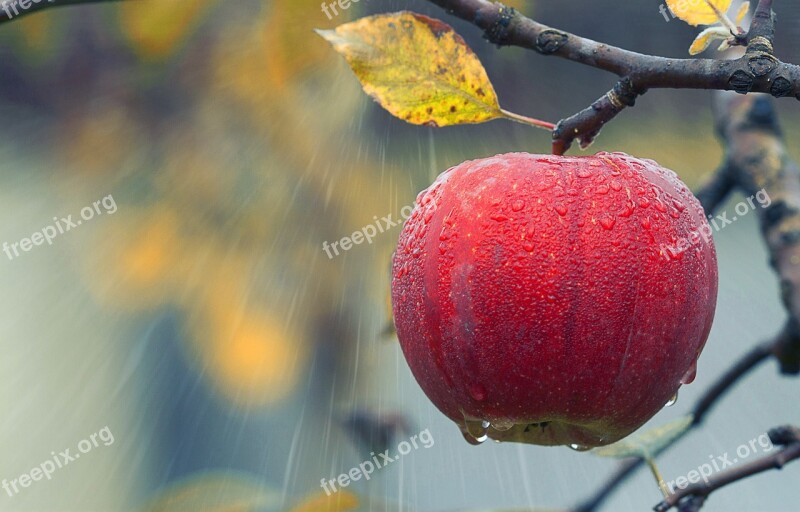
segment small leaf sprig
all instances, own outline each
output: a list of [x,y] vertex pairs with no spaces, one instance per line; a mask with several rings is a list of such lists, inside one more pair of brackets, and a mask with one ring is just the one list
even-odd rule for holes
[[732,0],[693,0],[689,1],[683,0],[666,0],[667,6],[674,15],[692,26],[709,25],[695,39],[688,50],[691,55],[698,55],[707,49],[714,41],[722,40],[718,50],[723,51],[738,43],[737,38],[745,34],[745,30],[741,26],[750,9],[750,1],[742,2],[733,21],[727,14],[731,7]]

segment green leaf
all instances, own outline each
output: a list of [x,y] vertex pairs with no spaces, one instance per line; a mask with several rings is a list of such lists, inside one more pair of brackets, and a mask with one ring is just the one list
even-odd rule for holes
[[659,427],[654,428],[639,435],[626,438],[610,445],[594,449],[592,453],[598,456],[613,458],[621,458],[636,457],[646,459],[657,454],[687,430],[692,424],[694,417],[690,414]]

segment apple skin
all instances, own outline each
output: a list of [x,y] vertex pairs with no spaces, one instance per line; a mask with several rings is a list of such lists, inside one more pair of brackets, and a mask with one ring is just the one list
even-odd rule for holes
[[700,203],[674,173],[649,160],[641,160],[619,152],[573,157],[512,153],[463,163],[444,172],[417,199],[416,207],[403,228],[392,264],[392,307],[398,337],[411,371],[430,400],[462,429],[469,441],[480,442],[487,438],[543,445],[570,445],[578,450],[613,443],[639,428],[670,401],[681,385],[694,380],[696,363],[710,331],[716,304],[718,273],[711,231]]

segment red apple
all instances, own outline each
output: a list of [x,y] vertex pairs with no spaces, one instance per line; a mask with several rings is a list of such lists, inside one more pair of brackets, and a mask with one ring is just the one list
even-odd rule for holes
[[582,158],[514,153],[463,163],[444,172],[417,200],[416,207],[403,228],[393,261],[392,306],[398,337],[412,373],[433,403],[460,427],[469,441],[492,439],[581,448],[610,444],[632,433],[669,402],[681,385],[693,381],[696,363],[712,325],[717,293],[717,264],[711,233],[702,206],[675,174],[650,160],[642,160],[620,153],[603,153]]

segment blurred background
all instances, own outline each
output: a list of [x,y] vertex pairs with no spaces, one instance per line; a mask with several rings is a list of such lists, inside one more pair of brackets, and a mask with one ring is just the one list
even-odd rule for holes
[[[389,214],[395,217],[443,170],[462,161],[509,151],[549,152],[549,134],[506,121],[443,129],[411,126],[391,117],[367,97],[343,60],[311,29],[329,28],[369,13],[409,9],[452,23],[481,58],[505,109],[554,122],[587,106],[615,83],[611,75],[516,48],[497,49],[483,40],[478,30],[419,0],[364,0],[330,20],[316,0],[142,0],[47,10],[0,26],[0,242],[13,244],[111,195],[116,209],[103,209],[53,240],[11,259],[0,253],[0,479],[16,479],[67,448],[82,457],[14,494],[0,490],[0,511],[221,510],[251,511],[403,510],[442,511],[565,507],[594,491],[616,463],[564,448],[466,443],[456,427],[433,407],[412,378],[395,339],[387,332],[389,263],[399,226],[330,259],[322,247]],[[685,414],[701,391],[749,346],[776,333],[785,318],[753,213],[716,234],[721,273],[718,315],[694,383],[683,389],[677,404],[653,418],[651,427]],[[718,165],[722,154],[713,134],[709,92],[652,90],[605,129],[592,150],[624,151],[671,167],[693,188]],[[772,363],[763,366],[724,400],[703,427],[661,458],[661,469],[669,481],[781,424],[800,422],[796,381],[779,377]],[[642,52],[682,58],[698,30],[661,16],[659,0],[517,0],[509,3],[542,22],[594,39]],[[704,510],[796,510],[798,467],[763,474],[714,494]],[[426,428],[434,441],[329,498],[319,486]],[[643,470],[612,497],[605,510],[649,510],[661,496],[651,476]],[[800,4],[780,3],[777,55],[787,61],[800,62]],[[800,104],[786,99],[778,104],[793,157],[800,157]],[[79,444],[106,426],[115,440],[84,453]]]

